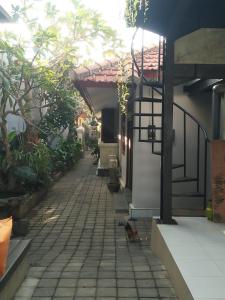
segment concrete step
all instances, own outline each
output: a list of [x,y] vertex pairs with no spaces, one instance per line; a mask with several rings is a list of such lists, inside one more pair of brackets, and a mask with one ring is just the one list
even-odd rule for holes
[[118,193],[114,193],[113,196],[114,208],[116,213],[128,213],[129,211],[129,204],[131,201],[131,191],[128,190],[128,189],[124,189],[126,190],[121,191]]
[[4,275],[0,278],[0,299],[5,300],[9,300],[13,299],[14,296],[19,287],[26,275],[28,270],[29,266],[27,259],[27,252],[30,244],[30,240],[11,240],[10,243],[8,259],[6,271]]

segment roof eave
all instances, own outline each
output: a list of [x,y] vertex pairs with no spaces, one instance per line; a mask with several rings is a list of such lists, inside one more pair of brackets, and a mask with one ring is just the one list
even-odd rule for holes
[[173,39],[176,39],[192,32],[201,28],[225,28],[225,17],[224,19],[225,1],[223,0],[217,0],[215,5],[214,1],[208,0],[166,0],[146,0],[147,4],[149,1],[149,9],[146,14],[144,22],[143,20],[139,20],[139,26],[145,29]]
[[2,6],[0,4],[0,22],[2,23],[11,22],[12,20],[12,18],[10,16]]

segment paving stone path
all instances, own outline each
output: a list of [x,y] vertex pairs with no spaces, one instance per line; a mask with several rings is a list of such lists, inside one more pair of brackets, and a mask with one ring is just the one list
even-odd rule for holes
[[33,239],[29,254],[29,258],[31,266],[27,275],[16,295],[15,300],[48,300],[52,299],[77,300],[136,300],[157,299],[172,300],[176,299],[166,271],[157,258],[152,252],[150,246],[150,220],[138,220],[136,224],[141,241],[135,242],[128,242],[123,226],[117,226],[123,216],[114,214],[112,198],[106,187],[106,178],[96,177],[95,168],[92,164],[91,159],[87,157],[79,162],[74,170],[70,172],[57,183],[53,187],[44,201],[33,210],[31,217],[31,226],[28,238]]

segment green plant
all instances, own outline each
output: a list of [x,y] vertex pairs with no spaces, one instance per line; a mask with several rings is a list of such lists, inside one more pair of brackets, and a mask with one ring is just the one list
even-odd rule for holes
[[14,178],[13,169],[15,165],[15,163],[11,154],[17,147],[18,146],[17,141],[18,137],[15,131],[12,131],[5,136],[6,139],[8,144],[8,150],[10,155],[6,156],[6,149],[4,146],[5,144],[2,138],[0,140],[0,191],[7,191],[11,190],[15,187],[16,183]]
[[[30,168],[37,176],[37,177],[39,184],[45,185],[49,183],[50,178],[50,174],[51,170],[50,165],[51,158],[50,155],[50,151],[48,147],[45,143],[41,142],[39,144],[35,145],[33,145],[33,147],[31,151],[26,152],[22,149],[14,151],[14,159],[20,167],[21,166],[26,166]],[[26,171],[28,170],[27,168]]]
[[144,23],[148,21],[149,17],[150,8],[150,4],[151,0],[126,0],[125,19],[128,26],[129,27],[137,27],[144,24]]
[[92,150],[91,155],[93,155],[93,156],[97,158],[95,159],[99,159],[100,155],[100,150],[97,139],[89,141],[91,142],[89,146],[91,149]]
[[20,182],[24,187],[28,187],[28,189],[32,189],[36,184],[37,186],[39,182],[37,174],[35,173],[31,167],[27,166],[19,166],[15,168],[13,173],[14,173],[15,176]]
[[130,91],[128,86],[129,84],[129,79],[128,75],[126,71],[124,60],[121,60],[119,63],[119,70],[117,76],[118,80],[117,81],[118,102],[119,102],[120,110],[122,114],[126,114],[127,112],[127,105],[128,99],[130,95]]
[[[63,14],[57,7],[54,0],[44,0],[40,1],[26,0],[12,7],[15,20],[19,19],[27,25],[28,35],[24,35],[22,39],[19,35],[9,31],[1,32],[0,47],[1,56],[5,59],[0,59],[0,134],[4,151],[4,158],[10,166],[12,162],[12,155],[10,147],[10,142],[7,135],[7,124],[9,115],[19,116],[23,118],[27,133],[33,128],[38,129],[47,141],[50,135],[62,135],[61,129],[69,129],[69,136],[73,135],[74,128],[73,123],[75,115],[78,113],[78,108],[82,106],[81,99],[75,91],[72,80],[72,73],[76,67],[84,63],[84,57],[80,53],[81,47],[84,52],[89,52],[93,47],[93,41],[101,43],[103,53],[121,46],[121,42],[116,36],[116,32],[111,28],[107,24],[96,11],[86,8],[80,1],[72,0],[70,2],[72,9]],[[39,113],[39,116],[42,121],[39,129],[39,124],[33,118],[32,110]],[[41,18],[36,17],[34,12],[41,8],[42,14]],[[44,15],[46,22],[42,21]]]
[[126,0],[125,18],[126,22],[129,28],[130,27],[135,27],[140,7],[140,0]]
[[80,158],[81,150],[81,144],[76,140],[65,140],[61,139],[56,148],[57,149],[52,150],[52,161],[53,167],[55,171],[62,171],[74,165],[76,161]]
[[61,136],[64,130],[69,129],[69,136],[71,135],[74,128],[74,120],[77,113],[77,108],[79,100],[79,96],[78,94],[68,80],[69,79],[63,78],[63,85],[61,82],[60,88],[55,89],[50,92],[46,97],[46,102],[47,100],[50,106],[45,115],[39,124],[41,130],[40,134],[43,139],[51,145],[51,139],[53,139],[57,136]]
[[213,221],[213,211],[212,204],[212,200],[209,200],[208,203],[206,210],[206,217],[209,219],[207,220]]

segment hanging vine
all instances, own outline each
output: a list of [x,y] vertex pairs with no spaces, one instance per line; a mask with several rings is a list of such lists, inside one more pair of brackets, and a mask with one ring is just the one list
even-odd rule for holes
[[134,27],[143,25],[143,23],[147,23],[149,19],[150,5],[150,1],[152,0],[126,0],[126,4],[125,15],[126,22],[128,27]]
[[121,113],[126,114],[127,110],[127,104],[130,93],[129,94],[128,82],[128,78],[125,66],[125,61],[121,59],[118,65],[118,76],[117,84],[118,100],[121,112]]
[[134,27],[136,26],[136,22],[140,5],[140,0],[126,0],[126,4],[125,17],[127,24],[130,27]]

